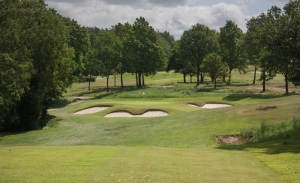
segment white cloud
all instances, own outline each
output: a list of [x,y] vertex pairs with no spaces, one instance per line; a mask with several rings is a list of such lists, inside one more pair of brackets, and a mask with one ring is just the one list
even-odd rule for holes
[[[77,3],[71,3],[59,1],[61,2],[53,1],[47,1],[49,6],[55,8],[60,13],[65,16],[67,16],[76,20],[82,25],[87,26],[95,26],[101,28],[109,28],[119,22],[123,23],[128,22],[133,24],[136,18],[141,16],[145,17],[152,27],[161,31],[168,31],[178,39],[183,32],[183,31],[190,28],[197,23],[203,24],[213,29],[219,30],[220,27],[224,26],[226,20],[231,20],[238,24],[240,28],[246,31],[245,19],[251,17],[244,11],[245,7],[232,4],[220,3],[210,6],[196,6],[192,7],[186,6],[174,6],[170,7],[160,6],[153,6],[151,9],[147,8],[137,8],[129,5],[109,4],[103,1],[91,0],[82,1]],[[177,4],[185,4],[188,0],[178,0]],[[152,0],[152,3],[160,2],[157,0]],[[143,0],[147,2],[151,0]]]

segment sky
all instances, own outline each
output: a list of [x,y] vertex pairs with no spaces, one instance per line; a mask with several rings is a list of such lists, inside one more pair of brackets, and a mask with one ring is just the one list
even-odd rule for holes
[[163,32],[168,31],[178,40],[184,31],[189,29],[197,23],[205,25],[212,29],[219,31],[221,27],[225,26],[227,20],[232,20],[246,33],[246,20],[263,12],[265,12],[274,5],[283,8],[290,0],[45,0],[48,6],[57,10],[57,12],[64,16],[74,19],[83,26],[103,28],[110,28],[118,23],[124,23],[128,22],[132,25],[137,17],[144,17],[154,29]]

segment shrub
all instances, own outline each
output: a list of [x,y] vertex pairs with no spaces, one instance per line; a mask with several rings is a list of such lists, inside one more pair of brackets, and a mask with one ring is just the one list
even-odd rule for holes
[[291,139],[299,139],[300,137],[300,118],[293,118],[293,119],[277,124],[267,124],[264,122],[261,123],[260,127],[255,127],[248,129],[244,130],[239,134],[243,137],[248,139],[252,139],[254,141],[258,141],[273,140],[278,139],[276,140]]

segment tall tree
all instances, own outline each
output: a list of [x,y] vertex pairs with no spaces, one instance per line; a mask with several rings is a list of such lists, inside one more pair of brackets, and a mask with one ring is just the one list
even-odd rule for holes
[[166,57],[160,42],[155,31],[143,17],[141,17],[136,19],[135,23],[133,25],[133,30],[129,37],[125,41],[125,46],[127,57],[131,64],[137,77],[137,86],[142,87],[142,79],[143,75],[147,76],[156,74],[156,72],[164,67]]
[[89,50],[90,44],[90,40],[86,28],[78,24],[76,20],[68,18],[63,17],[64,22],[65,22],[68,29],[69,34],[68,39],[68,45],[74,49],[74,59],[76,63],[75,68],[73,75],[74,77],[78,78],[79,83],[83,75],[85,68],[86,63],[84,63],[84,61],[88,60],[84,58]]
[[[18,96],[19,100],[9,101],[10,105],[6,107],[7,113],[2,118],[4,121],[3,129],[7,130],[27,130],[39,128],[45,125],[39,119],[46,116],[47,108],[49,101],[58,98],[65,91],[66,87],[70,85],[72,80],[71,75],[74,64],[72,60],[73,54],[73,49],[68,47],[68,30],[63,21],[61,16],[57,14],[55,10],[47,8],[46,4],[41,0],[14,1],[8,0],[0,1],[1,12],[0,10],[0,52],[2,63],[11,63],[15,66],[10,70],[13,72],[19,70],[22,75],[18,76],[12,73],[11,77],[15,77],[15,84],[19,89],[14,90]],[[24,80],[24,84],[18,85],[20,80]],[[28,68],[29,73],[24,74]],[[19,79],[17,78],[24,77],[24,79]],[[9,84],[11,80],[7,80]],[[22,64],[18,66],[15,64]]]
[[107,93],[109,90],[109,79],[110,75],[112,75],[117,71],[119,64],[118,60],[120,52],[117,50],[120,50],[120,43],[117,37],[112,30],[106,30],[100,32],[97,42],[97,50],[96,59],[100,61],[100,74],[105,77],[106,77],[106,81]]
[[[260,80],[262,81],[263,92],[266,91],[266,82],[276,76],[276,69],[272,63],[271,61],[274,59],[270,53],[267,49],[267,43],[264,37],[265,30],[268,23],[266,14],[263,13],[259,15],[259,16],[251,18],[247,23],[247,27],[248,29],[245,38],[246,47],[248,55],[248,56],[252,62],[255,66],[255,71],[256,73],[257,67],[263,68],[262,69]],[[254,77],[253,84],[255,84],[256,74],[255,72]]]
[[218,49],[218,43],[216,37],[216,33],[215,31],[208,28],[207,26],[199,24],[195,24],[197,25],[192,26],[192,28],[187,31],[184,31],[180,41],[181,42],[180,47],[180,52],[186,57],[185,59],[189,61],[194,69],[196,70],[197,80],[197,86],[201,85],[200,84],[200,79],[201,69],[200,67],[202,63],[204,58],[210,53],[216,52]]
[[[173,36],[168,32],[167,31],[161,32],[157,31],[158,38],[159,38],[162,44],[162,46],[166,55],[168,59],[166,59],[167,62],[168,60],[169,59],[171,55],[171,51],[175,43],[175,41],[174,36]],[[168,63],[166,63],[165,65],[167,68]],[[166,69],[165,67],[164,71]]]
[[247,66],[246,64],[245,51],[243,40],[243,33],[242,31],[233,21],[229,20],[230,21],[226,21],[226,25],[224,27],[220,28],[220,33],[219,40],[220,44],[221,56],[223,57],[223,61],[227,63],[229,67],[229,84],[231,81],[231,74],[234,69],[238,69],[240,71],[244,71]]
[[120,51],[119,49],[120,54],[119,55],[120,57],[118,58],[119,62],[120,63],[118,72],[120,73],[121,77],[120,76],[121,81],[121,85],[122,89],[124,87],[123,80],[123,73],[126,72],[130,72],[131,68],[130,69],[130,64],[129,62],[130,58],[129,58],[125,48],[125,43],[126,39],[130,39],[129,38],[132,33],[132,25],[131,25],[128,23],[123,24],[119,23],[117,25],[113,26],[113,30],[114,32],[117,36],[120,41]]
[[207,55],[204,60],[201,66],[203,72],[209,73],[211,77],[214,82],[214,88],[216,88],[216,84],[217,78],[221,76],[226,72],[228,67],[227,63],[223,62],[221,56],[215,53],[210,53],[212,54]]
[[283,12],[279,7],[274,6],[266,13],[267,19],[267,23],[264,30],[264,34],[267,48],[269,52],[273,58],[268,64],[273,65],[279,73],[283,75],[285,79],[286,94],[290,93],[289,92],[289,82],[293,81],[297,73],[300,69],[299,58],[299,43],[300,35],[299,31],[300,13],[299,7],[300,5],[300,0],[294,0],[285,5]]

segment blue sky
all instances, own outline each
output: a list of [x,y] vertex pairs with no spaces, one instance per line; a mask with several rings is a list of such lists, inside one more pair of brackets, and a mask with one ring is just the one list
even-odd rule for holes
[[265,12],[274,5],[275,5],[281,8],[290,0],[207,0],[46,0],[46,3],[51,7],[56,9],[61,14],[76,20],[82,25],[87,26],[95,26],[101,28],[109,28],[119,22],[122,23],[128,22],[132,24],[136,18],[142,16],[146,18],[146,19],[154,29],[161,31],[168,31],[178,39],[179,39],[184,30],[188,30],[191,26],[197,23],[203,24],[218,31],[222,27],[225,25],[226,20],[232,20],[246,33],[246,20],[263,12]]

